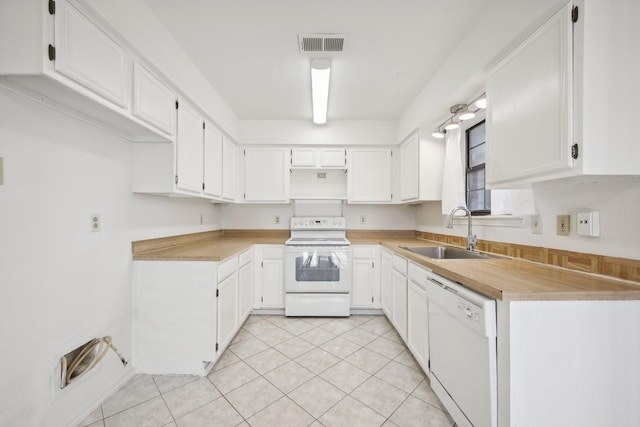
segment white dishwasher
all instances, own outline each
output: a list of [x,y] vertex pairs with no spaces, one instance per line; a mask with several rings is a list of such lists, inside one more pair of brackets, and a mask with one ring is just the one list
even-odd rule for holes
[[496,309],[495,301],[468,289],[459,284],[430,272],[427,285],[428,305],[431,386],[459,427],[497,427]]

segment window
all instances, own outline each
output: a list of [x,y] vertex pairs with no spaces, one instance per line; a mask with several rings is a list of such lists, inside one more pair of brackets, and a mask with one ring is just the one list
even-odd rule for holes
[[485,160],[486,156],[485,121],[483,120],[472,127],[468,128],[465,135],[466,147],[466,200],[467,206],[473,215],[491,215],[491,199],[490,190],[485,190]]

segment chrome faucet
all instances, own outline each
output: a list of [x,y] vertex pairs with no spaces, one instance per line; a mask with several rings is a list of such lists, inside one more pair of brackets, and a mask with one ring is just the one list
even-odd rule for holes
[[473,251],[474,247],[476,246],[477,242],[476,236],[472,232],[472,218],[470,210],[465,206],[460,205],[454,208],[449,215],[448,221],[446,227],[449,228],[453,228],[453,224],[454,214],[459,210],[463,210],[468,218],[468,226],[467,245],[466,249],[469,251]]

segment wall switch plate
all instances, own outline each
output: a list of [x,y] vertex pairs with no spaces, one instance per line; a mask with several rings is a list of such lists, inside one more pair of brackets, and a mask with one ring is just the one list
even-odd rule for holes
[[539,215],[532,215],[531,218],[531,232],[534,234],[542,234],[542,223],[541,216]]
[[280,216],[278,215],[277,214],[274,218],[275,225],[276,224],[280,224]]
[[326,179],[326,172],[320,172],[318,173],[317,174],[317,179]]
[[97,232],[101,230],[100,214],[95,213],[90,215],[90,220],[91,232]]
[[600,235],[599,218],[599,212],[595,211],[589,212],[581,212],[577,213],[577,234],[583,236],[597,237]]
[[556,234],[558,235],[565,236],[569,236],[570,232],[570,215],[558,215],[557,218],[557,227]]
[[360,215],[360,224],[366,224],[366,216],[364,215]]

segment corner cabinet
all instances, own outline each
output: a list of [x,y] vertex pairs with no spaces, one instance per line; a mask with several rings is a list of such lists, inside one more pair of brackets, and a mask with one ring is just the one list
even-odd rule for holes
[[347,180],[348,194],[348,202],[353,203],[389,203],[393,200],[392,189],[392,152],[391,148],[354,148],[348,151],[348,176]]
[[640,28],[630,17],[640,15],[640,5],[635,2],[605,2],[586,0],[567,4],[536,30],[521,44],[490,70],[487,85],[487,184],[493,188],[507,188],[566,177],[610,175],[640,175],[640,138],[630,125],[640,113],[640,106],[637,102],[640,92],[639,85],[623,83],[634,81],[640,72],[640,57],[629,53],[637,51],[636,40],[640,39]]
[[243,198],[245,202],[254,202],[289,203],[289,149],[278,147],[247,147],[243,149],[244,161],[244,191]]
[[409,202],[442,200],[442,181],[445,147],[444,142],[423,139],[418,131],[411,135],[400,145],[399,174],[400,187],[399,192],[399,201],[404,203]]
[[3,0],[0,4],[0,40],[7,41],[0,44],[0,54],[4,60],[0,64],[0,84],[15,89],[37,101],[42,102],[76,117],[95,123],[124,138],[134,141],[169,141],[173,138],[171,125],[154,122],[159,116],[151,117],[139,113],[155,101],[137,99],[143,103],[141,111],[134,98],[156,90],[149,85],[140,87],[139,70],[134,64],[134,56],[126,50],[116,36],[103,29],[90,11],[79,2],[66,0],[44,1]]
[[216,201],[233,200],[235,196],[235,144],[227,140],[220,130],[208,120],[192,105],[183,101],[174,101],[173,113],[177,118],[177,132],[176,140],[170,144],[156,143],[134,144],[133,149],[133,183],[132,188],[134,192],[168,196],[186,196],[199,197]]

